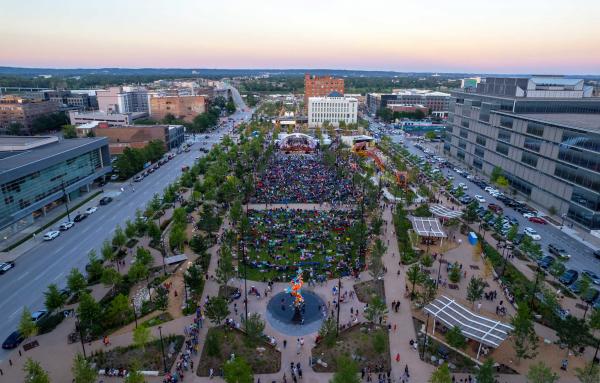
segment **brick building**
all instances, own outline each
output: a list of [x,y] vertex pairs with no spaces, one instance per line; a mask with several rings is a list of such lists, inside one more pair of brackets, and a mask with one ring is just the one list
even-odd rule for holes
[[184,142],[184,127],[180,125],[140,125],[112,127],[105,123],[101,123],[93,129],[95,137],[104,137],[108,138],[110,155],[120,155],[126,147],[135,148],[142,148],[147,145],[150,141],[159,140],[165,143],[165,149],[170,150],[179,146]]
[[5,96],[0,99],[0,130],[4,130],[13,123],[19,123],[26,127],[25,128],[30,129],[34,120],[42,116],[51,114],[59,111],[59,107],[58,102],[46,100],[33,100],[16,96]]
[[344,87],[344,80],[331,77],[332,76],[312,76],[305,73],[304,88],[305,86],[304,97],[305,110],[307,110],[310,97],[325,97],[334,92],[344,95],[345,88]]
[[206,109],[206,100],[204,96],[152,96],[149,101],[150,117],[157,121],[161,121],[168,114],[174,115],[177,119],[181,119],[191,123],[197,115],[204,113]]

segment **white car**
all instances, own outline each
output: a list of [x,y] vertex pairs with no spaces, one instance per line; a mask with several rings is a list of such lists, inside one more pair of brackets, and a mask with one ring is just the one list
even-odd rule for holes
[[488,186],[484,188],[485,191],[489,193],[494,192],[492,191],[496,191],[496,189],[490,186]]
[[483,197],[479,195],[475,195],[474,198],[480,203],[485,203],[486,201]]
[[37,322],[48,315],[48,311],[46,310],[40,310],[36,311],[35,310],[32,314],[31,312],[31,319],[33,322]]
[[534,217],[538,216],[537,215],[537,214],[529,212],[525,212],[524,214],[523,212],[523,217],[527,219]]
[[59,230],[61,231],[65,231],[69,229],[74,226],[74,222],[70,221],[65,221],[59,225]]
[[54,239],[60,235],[60,231],[53,230],[46,233],[45,233],[43,237],[44,241],[49,241]]
[[468,175],[465,177],[469,180],[472,180],[476,178],[472,175]]
[[85,213],[88,215],[92,214],[97,211],[98,208],[94,206],[95,207],[90,207],[85,210]]
[[527,227],[524,230],[524,234],[528,236],[532,239],[536,241],[542,240],[541,239],[541,237],[533,228]]
[[463,189],[464,190],[468,189],[468,186],[467,185],[463,183],[459,183],[458,186],[459,187]]

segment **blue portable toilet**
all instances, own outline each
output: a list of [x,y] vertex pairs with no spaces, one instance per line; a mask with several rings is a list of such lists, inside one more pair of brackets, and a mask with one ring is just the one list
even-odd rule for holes
[[468,240],[471,245],[474,246],[477,244],[478,240],[478,238],[475,232],[469,232],[468,236]]

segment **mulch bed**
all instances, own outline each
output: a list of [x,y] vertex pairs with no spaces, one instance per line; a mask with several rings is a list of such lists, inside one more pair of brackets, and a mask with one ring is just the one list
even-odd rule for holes
[[364,303],[370,303],[374,296],[380,296],[385,303],[385,297],[384,280],[371,280],[354,284],[354,290],[358,300]]
[[[250,365],[254,374],[269,374],[278,372],[281,367],[281,353],[275,348],[266,342],[264,342],[255,347],[250,347],[246,345],[243,332],[221,326],[222,327],[213,327],[208,330],[209,333],[213,332],[217,332],[221,335],[220,350],[220,355],[217,357],[208,356],[206,347],[203,348],[196,374],[203,377],[209,376],[209,369],[212,368],[217,375],[225,362],[230,359],[231,354],[241,357]],[[258,346],[265,349],[262,353],[257,350]]]
[[459,288],[459,285],[457,284],[448,284],[449,289],[456,290],[460,289]]
[[[387,371],[391,368],[391,364],[389,346],[389,337],[387,328],[383,326],[378,326],[367,323],[363,323],[349,328],[341,332],[335,345],[330,348],[322,342],[315,346],[312,350],[312,356],[315,362],[312,367],[315,372],[335,372],[337,368],[336,360],[341,356],[346,355],[358,361],[359,369],[368,366],[381,366],[383,371]],[[378,333],[382,334],[385,341],[385,349],[381,352],[376,351],[373,344],[373,340]],[[316,362],[319,359],[326,363],[327,367],[322,366]]]

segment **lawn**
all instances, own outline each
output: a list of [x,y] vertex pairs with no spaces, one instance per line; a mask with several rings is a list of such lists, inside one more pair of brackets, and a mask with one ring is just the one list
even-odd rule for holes
[[225,361],[229,360],[233,353],[237,357],[242,357],[251,367],[254,374],[266,374],[275,373],[279,371],[281,367],[281,353],[276,349],[266,342],[254,347],[248,346],[245,341],[245,336],[243,332],[223,327],[213,327],[208,330],[207,338],[211,336],[216,336],[219,344],[217,356],[209,356],[205,341],[197,371],[197,376],[209,376],[209,369],[212,368],[216,374],[222,367]]
[[[357,221],[358,215],[357,211],[347,211],[339,210],[329,211],[276,209],[264,211],[249,211],[251,232],[245,237],[248,244],[248,280],[287,280],[295,274],[298,266],[307,271],[306,278],[310,275],[317,280],[324,280],[338,274],[336,268],[341,260],[348,266],[342,273],[346,275],[349,267],[354,271],[362,270],[364,263],[360,256],[350,256],[359,252],[353,250],[353,244],[349,237],[351,228]],[[239,269],[243,273],[243,266]]]
[[343,355],[347,355],[357,360],[359,364],[359,368],[370,366],[383,366],[383,370],[387,371],[391,368],[391,364],[389,350],[389,338],[387,328],[365,323],[363,323],[345,330],[341,332],[335,345],[331,347],[327,347],[324,342],[319,343],[312,351],[312,356],[315,361],[320,359],[326,363],[327,368],[318,363],[313,364],[314,371],[319,372],[335,372],[337,369],[336,360]]

